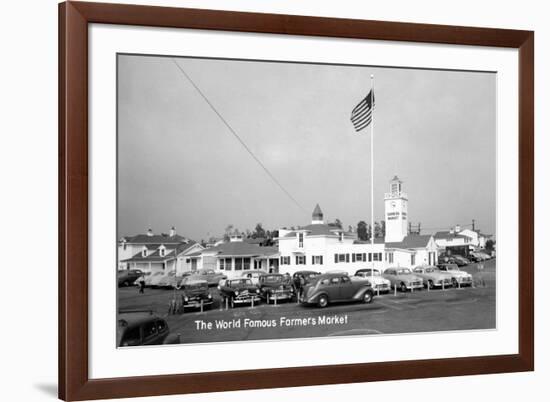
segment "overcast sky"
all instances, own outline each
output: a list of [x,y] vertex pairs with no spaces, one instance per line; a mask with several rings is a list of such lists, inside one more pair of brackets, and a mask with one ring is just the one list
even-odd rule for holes
[[476,220],[476,228],[491,234],[495,233],[496,161],[496,74],[488,73],[285,63],[177,58],[179,64],[254,153],[303,208],[298,207],[269,177],[236,139],[176,66],[172,58],[121,55],[118,61],[118,236],[144,233],[150,226],[155,233],[167,232],[173,224],[178,233],[197,240],[222,234],[228,223],[242,230],[251,229],[260,221],[266,229],[309,224],[315,203],[319,203],[327,220],[340,219],[346,227],[370,218],[370,128],[356,133],[349,119],[352,109],[370,89],[370,74],[375,74],[375,220],[384,219],[383,197],[394,174],[402,178],[409,197],[409,221],[422,223],[423,233],[431,233]]

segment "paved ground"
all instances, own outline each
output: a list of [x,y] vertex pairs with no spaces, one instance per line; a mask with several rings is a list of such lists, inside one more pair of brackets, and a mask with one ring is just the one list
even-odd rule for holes
[[[172,334],[179,334],[182,343],[194,343],[256,339],[274,339],[339,335],[420,332],[496,328],[495,283],[495,259],[484,263],[483,274],[479,273],[475,264],[460,268],[473,274],[478,283],[474,288],[421,291],[382,295],[374,299],[373,303],[367,305],[360,303],[332,305],[324,309],[303,306],[295,303],[283,303],[276,306],[261,304],[252,308],[247,306],[226,310],[220,305],[216,287],[211,289],[216,301],[212,308],[204,312],[188,312],[178,315],[168,315],[168,305],[174,294],[171,290],[147,289],[145,294],[139,294],[136,288],[119,288],[119,309],[151,309],[167,319]],[[479,282],[482,276],[485,284]]]

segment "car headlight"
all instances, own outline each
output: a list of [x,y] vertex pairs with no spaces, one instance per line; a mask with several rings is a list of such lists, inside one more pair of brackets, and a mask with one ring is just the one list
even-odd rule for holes
[[239,291],[237,291],[239,290],[235,291],[235,295],[238,296],[239,295]]
[[260,293],[260,290],[258,289],[256,289],[256,293]]
[[212,294],[209,293],[208,296],[209,299],[212,299]]
[[185,302],[189,301],[189,298],[186,296],[184,296],[184,300]]

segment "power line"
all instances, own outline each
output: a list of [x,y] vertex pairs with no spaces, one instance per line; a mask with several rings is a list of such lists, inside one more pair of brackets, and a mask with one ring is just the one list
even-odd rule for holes
[[195,89],[201,96],[213,111],[250,155],[260,166],[276,185],[287,195],[290,200],[303,211],[306,212],[306,211],[298,202],[282,185],[276,178],[267,168],[262,162],[251,150],[247,145],[218,111],[205,95],[184,70],[176,60],[173,57],[172,60],[174,63]]

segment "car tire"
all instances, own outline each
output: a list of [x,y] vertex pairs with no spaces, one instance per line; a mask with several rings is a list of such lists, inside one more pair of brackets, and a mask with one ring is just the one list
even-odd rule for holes
[[406,292],[407,290],[407,288],[404,282],[401,282],[400,286],[400,290],[403,292]]
[[363,302],[366,304],[370,304],[373,300],[373,293],[369,291],[366,291],[363,296]]
[[318,299],[318,303],[317,303],[320,308],[325,308],[328,304],[329,301],[327,296],[325,295],[320,295]]
[[458,282],[456,278],[452,278],[452,286],[455,288],[459,287],[458,286]]

